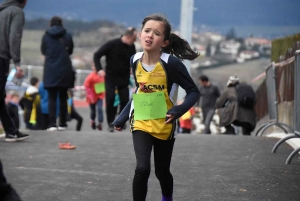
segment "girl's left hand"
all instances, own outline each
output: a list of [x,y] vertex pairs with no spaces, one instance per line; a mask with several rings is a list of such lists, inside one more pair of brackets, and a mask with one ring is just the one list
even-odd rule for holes
[[166,114],[166,119],[165,124],[170,123],[172,122],[174,118],[173,114]]

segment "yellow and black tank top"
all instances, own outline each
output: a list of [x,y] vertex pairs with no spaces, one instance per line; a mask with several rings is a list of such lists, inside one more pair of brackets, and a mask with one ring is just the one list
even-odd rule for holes
[[[133,55],[130,60],[130,65],[133,74],[136,87],[136,94],[159,92],[163,92],[164,93],[167,109],[169,114],[173,114],[176,119],[185,113],[195,104],[199,97],[199,91],[182,61],[170,54],[162,53],[160,59],[151,72],[147,72],[143,67],[140,60],[143,56],[143,52],[140,52]],[[176,135],[176,121],[165,125],[165,118],[146,120],[134,120],[134,101],[130,100],[113,123],[116,127],[123,127],[127,120],[129,119],[131,132],[137,130],[141,130],[146,132],[158,139],[167,140],[173,139]],[[180,86],[185,90],[186,94],[184,102],[180,105],[176,105],[178,88]]]
[[[152,71],[148,72],[143,68],[142,63],[138,60],[135,72],[136,82],[140,85],[137,89],[136,94],[148,93],[159,92],[159,91],[164,92],[165,99],[168,110],[174,106],[170,99],[168,92],[167,74],[162,63],[160,62],[157,63]],[[166,140],[170,138],[175,129],[175,125],[171,123],[165,125],[165,118],[158,119],[142,120],[134,120],[134,111],[130,120],[132,130],[139,130],[144,131],[159,139]],[[132,105],[133,108],[133,102]]]

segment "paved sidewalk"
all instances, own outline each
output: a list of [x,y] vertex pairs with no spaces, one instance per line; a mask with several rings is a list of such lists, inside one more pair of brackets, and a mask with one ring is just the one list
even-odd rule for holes
[[[89,127],[89,115],[86,109],[78,109],[84,118],[83,132],[75,132],[75,122],[69,123],[68,131],[56,132],[38,131],[30,132],[31,136],[28,141],[16,143],[6,143],[4,139],[0,139],[0,158],[2,159],[6,176],[22,197],[24,201],[69,201],[73,200],[84,201],[128,201],[132,200],[131,188],[135,165],[135,158],[133,150],[131,135],[128,131],[109,133],[105,131],[92,131]],[[278,139],[263,137],[186,134],[182,134],[176,139],[171,168],[174,179],[174,201],[300,201],[300,159],[297,155],[293,160],[291,165],[285,165],[285,160],[293,149],[286,143],[280,146],[276,154],[271,154],[271,149]],[[147,201],[161,201],[160,187],[154,173],[154,167],[152,167],[148,192]],[[57,143],[68,141],[77,146],[76,150],[60,150]],[[108,128],[104,123],[104,129]]]

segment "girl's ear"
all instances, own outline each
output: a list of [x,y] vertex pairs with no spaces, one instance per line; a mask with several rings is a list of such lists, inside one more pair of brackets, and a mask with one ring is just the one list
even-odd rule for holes
[[139,39],[141,39],[141,32],[138,33]]
[[167,41],[164,41],[161,47],[165,47],[169,45],[169,40],[165,40]]

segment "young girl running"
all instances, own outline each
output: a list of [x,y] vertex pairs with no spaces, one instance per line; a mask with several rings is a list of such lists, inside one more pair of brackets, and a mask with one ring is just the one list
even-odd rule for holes
[[[176,120],[193,106],[196,102],[199,96],[199,92],[195,84],[189,74],[186,68],[180,59],[185,59],[192,60],[198,57],[198,54],[192,50],[189,44],[178,36],[172,33],[170,24],[164,16],[154,14],[145,18],[142,23],[142,29],[139,36],[144,51],[136,54],[131,57],[130,63],[137,88],[132,100],[126,106],[113,123],[116,130],[121,131],[128,118],[130,121],[130,127],[132,134],[135,153],[137,162],[133,182],[133,201],[142,201],[146,200],[148,179],[150,174],[150,163],[152,148],[153,146],[154,152],[155,173],[160,183],[163,201],[171,201],[173,192],[173,178],[170,172],[170,164],[175,140]],[[182,104],[175,106],[178,86],[181,86],[186,92],[186,98]]]
[[[93,70],[87,77],[84,83],[84,84],[86,91],[86,100],[90,107],[91,128],[95,130],[97,128],[99,129],[97,130],[102,130],[103,114],[102,105],[103,107],[103,101],[105,94],[105,92],[101,90],[100,84],[104,84],[104,77],[100,77],[97,73],[96,69],[94,65],[92,65],[92,70]],[[96,108],[97,106],[98,124],[97,126],[95,120],[96,116]],[[104,85],[102,87],[104,90]],[[99,85],[99,87],[96,86]]]

